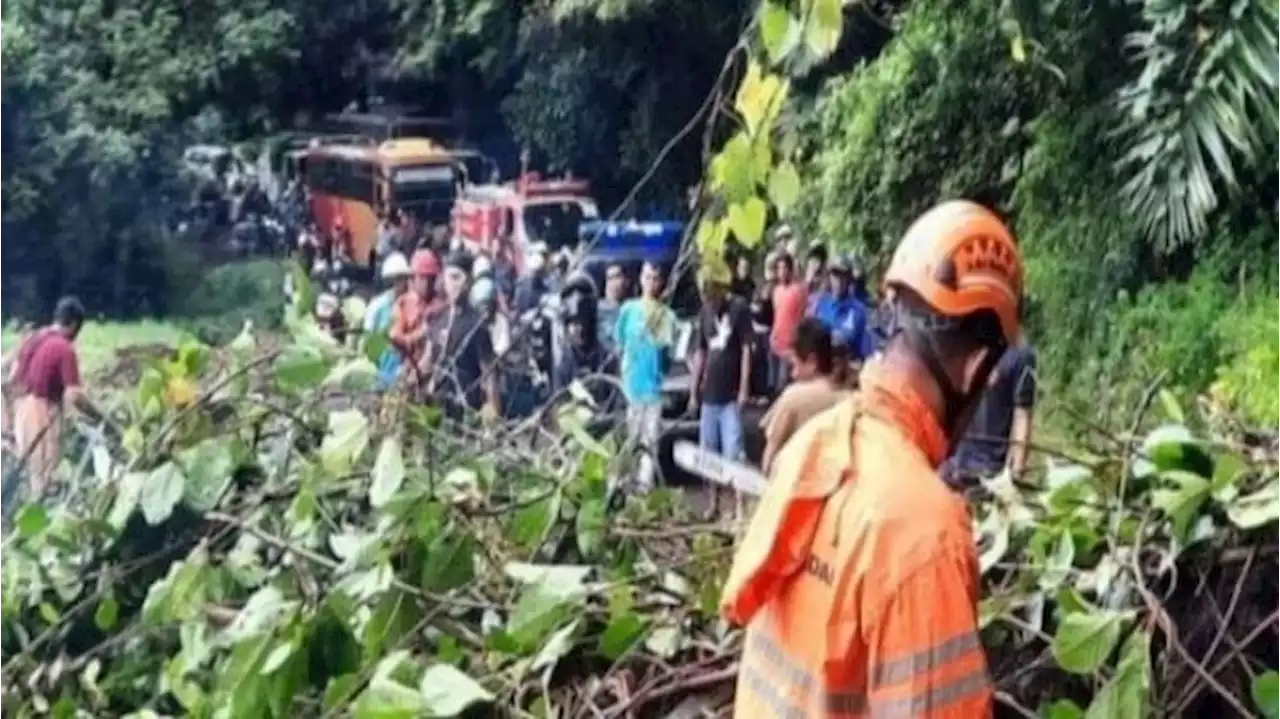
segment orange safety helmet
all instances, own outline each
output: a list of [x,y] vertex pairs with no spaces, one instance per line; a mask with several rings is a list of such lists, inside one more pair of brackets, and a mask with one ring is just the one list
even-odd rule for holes
[[918,218],[909,228],[897,248],[884,279],[886,289],[902,288],[910,290],[937,313],[950,317],[959,317],[984,310],[994,312],[1007,343],[1013,345],[1019,340],[1023,274],[1020,253],[1011,232],[993,212],[971,201],[955,200],[937,205]]
[[411,268],[414,276],[423,277],[431,277],[438,276],[440,271],[439,263],[435,255],[430,249],[423,248],[415,251],[411,260]]

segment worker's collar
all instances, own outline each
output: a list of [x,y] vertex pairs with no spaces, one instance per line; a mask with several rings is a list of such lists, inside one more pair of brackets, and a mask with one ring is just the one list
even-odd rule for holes
[[900,432],[927,457],[932,466],[938,467],[946,457],[948,450],[948,440],[938,420],[928,404],[915,388],[918,380],[907,372],[888,366],[881,360],[873,360],[866,365],[860,375],[859,405],[864,412],[892,426]]

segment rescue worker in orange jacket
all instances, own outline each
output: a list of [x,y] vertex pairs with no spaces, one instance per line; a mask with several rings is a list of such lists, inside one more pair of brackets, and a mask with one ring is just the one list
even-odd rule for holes
[[736,717],[978,717],[990,715],[992,694],[977,626],[978,562],[965,501],[946,487],[936,470],[963,433],[1001,354],[1018,338],[1022,277],[1021,259],[1012,234],[993,213],[971,202],[950,201],[933,208],[911,226],[898,247],[884,280],[896,322],[884,354],[863,368],[859,394],[809,421],[785,446],[774,463],[771,480],[736,557],[722,600],[722,614],[747,628],[736,694]]

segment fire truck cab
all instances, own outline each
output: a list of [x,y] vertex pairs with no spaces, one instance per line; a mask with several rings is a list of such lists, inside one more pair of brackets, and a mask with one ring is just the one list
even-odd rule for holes
[[464,188],[456,201],[453,212],[453,231],[469,250],[509,262],[519,276],[524,274],[535,244],[542,243],[553,254],[565,248],[573,250],[579,242],[581,224],[599,219],[598,207],[589,194],[589,184],[583,180],[543,180],[535,174],[526,174],[514,183],[475,185]]

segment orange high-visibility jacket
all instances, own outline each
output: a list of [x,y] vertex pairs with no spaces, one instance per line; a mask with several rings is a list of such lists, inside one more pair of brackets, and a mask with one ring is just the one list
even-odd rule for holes
[[991,692],[984,655],[977,632],[978,564],[966,505],[942,483],[935,471],[947,448],[939,424],[904,379],[873,363],[864,370],[860,395],[812,419],[793,437],[777,459],[771,481],[735,559],[722,602],[723,616],[747,627],[736,697],[735,717],[981,717],[990,715]]

